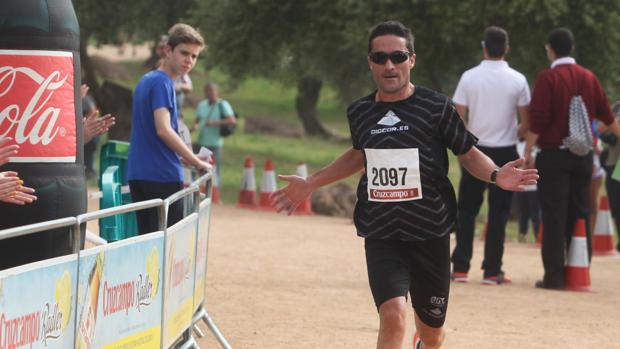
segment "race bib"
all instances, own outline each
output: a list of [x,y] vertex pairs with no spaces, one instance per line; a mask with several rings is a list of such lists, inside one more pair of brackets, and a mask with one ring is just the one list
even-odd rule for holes
[[368,181],[367,188],[369,201],[384,202],[395,202],[415,200],[422,198],[422,192],[419,163],[419,152],[417,148],[408,148],[406,149],[365,149],[367,164],[367,173]]

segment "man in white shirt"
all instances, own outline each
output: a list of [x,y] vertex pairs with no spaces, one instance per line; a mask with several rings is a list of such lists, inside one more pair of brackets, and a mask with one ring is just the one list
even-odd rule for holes
[[[528,128],[530,92],[525,76],[509,66],[505,59],[508,49],[508,34],[504,29],[494,26],[485,29],[482,45],[484,60],[477,66],[466,71],[462,76],[456,89],[453,99],[459,114],[465,122],[469,131],[479,138],[478,148],[487,155],[499,166],[518,158],[516,147],[519,137],[524,135]],[[467,282],[473,248],[475,221],[484,198],[484,191],[489,187],[488,204],[488,211],[484,258],[482,265],[484,271],[482,284],[497,285],[512,282],[501,269],[504,246],[505,228],[509,215],[512,193],[501,189],[495,185],[484,182],[474,177],[466,171],[462,171],[458,199],[458,223],[456,233],[456,245],[451,258],[453,265],[452,280],[458,282]],[[521,125],[517,124],[520,117]]]

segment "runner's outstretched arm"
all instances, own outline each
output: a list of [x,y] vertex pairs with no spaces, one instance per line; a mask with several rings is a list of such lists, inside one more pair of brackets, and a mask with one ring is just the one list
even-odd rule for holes
[[529,185],[533,185],[537,183],[538,175],[536,169],[519,169],[525,163],[522,158],[509,162],[500,168],[487,156],[475,147],[472,147],[468,152],[458,157],[464,168],[477,178],[486,182],[490,182],[492,172],[498,170],[496,181],[497,186],[505,190],[514,191],[523,191],[525,186]]
[[285,211],[288,215],[292,214],[302,201],[308,197],[315,189],[348,177],[361,170],[364,165],[364,156],[362,152],[351,147],[330,164],[306,178],[298,176],[292,175],[287,176],[279,174],[278,178],[287,182],[287,185],[273,193],[271,197],[273,206],[280,212]]

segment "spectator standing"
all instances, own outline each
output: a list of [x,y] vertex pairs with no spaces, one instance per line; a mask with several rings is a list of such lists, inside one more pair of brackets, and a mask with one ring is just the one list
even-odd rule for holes
[[[537,186],[535,185],[525,186],[524,191],[515,193],[518,211],[518,241],[524,243],[526,242],[526,238],[531,220],[534,238],[537,239],[540,227],[540,206],[538,202]],[[520,141],[517,145],[517,149],[520,157],[523,157],[525,146],[525,141]]]
[[[95,165],[94,167],[95,154],[96,150],[99,140],[99,136],[95,136],[89,141],[84,143],[84,161],[86,172],[87,178],[91,178],[96,176]],[[83,118],[96,112],[96,107],[94,99],[88,94],[82,97],[82,114]]]
[[198,103],[196,111],[196,118],[194,128],[199,130],[198,143],[212,151],[215,158],[217,176],[220,178],[220,172],[222,157],[222,151],[224,144],[224,140],[220,133],[221,126],[226,125],[232,125],[236,124],[236,120],[233,109],[228,101],[220,98],[218,85],[214,83],[207,83],[204,87],[204,94],[206,98]]
[[[211,167],[193,154],[180,137],[178,133],[178,121],[174,81],[178,77],[191,71],[200,52],[205,46],[202,36],[192,27],[179,23],[170,28],[168,40],[164,49],[164,57],[159,68],[144,75],[138,83],[133,96],[131,142],[128,163],[128,178],[133,202],[157,198],[163,199],[183,188],[183,171],[180,158],[189,165],[194,166],[200,173]],[[158,230],[158,214],[156,209],[137,211],[137,218],[140,235]],[[170,207],[168,215],[168,225],[172,225],[181,219],[183,214],[182,201],[178,201]]]
[[610,127],[610,131],[616,136],[620,135],[620,126],[615,122],[605,93],[596,76],[589,70],[579,65],[571,55],[574,43],[572,32],[566,28],[557,28],[550,33],[545,48],[551,67],[542,71],[537,78],[534,87],[531,105],[530,133],[528,133],[525,154],[526,162],[532,166],[531,155],[532,146],[536,143],[541,150],[536,157],[536,166],[540,174],[538,189],[544,229],[542,241],[542,258],[544,269],[544,278],[536,282],[535,287],[550,289],[562,289],[564,285],[564,266],[575,223],[578,218],[585,219],[589,254],[591,257],[591,237],[589,233],[589,207],[593,160],[592,150],[585,155],[577,155],[568,149],[568,144],[565,140],[569,134],[569,106],[574,96],[580,96],[587,110],[590,125],[594,117]]
[[[518,140],[518,113],[521,119],[521,133],[525,132],[528,124],[528,110],[530,99],[530,92],[525,76],[509,66],[505,59],[509,48],[507,31],[493,25],[485,30],[482,45],[484,60],[477,66],[465,72],[458,83],[453,99],[459,115],[465,120],[468,130],[479,139],[477,148],[489,157],[499,166],[519,158],[516,147]],[[512,199],[512,193],[462,170],[458,199],[458,223],[456,233],[456,245],[451,258],[453,265],[452,280],[459,282],[467,282],[473,250],[473,241],[476,218],[484,198],[484,191],[489,188],[488,203],[487,229],[482,267],[484,284],[498,285],[512,282],[502,270],[502,260],[504,249],[505,229],[509,215]]]
[[[192,91],[193,87],[193,84],[189,74],[184,74],[177,77],[174,81],[175,87],[175,91],[177,103],[177,111],[179,115],[182,115],[182,111],[185,101],[186,94]],[[159,68],[162,64],[165,53],[165,48],[167,44],[169,37],[168,35],[162,35],[159,40],[155,48],[155,53],[157,60],[153,69]]]
[[368,63],[378,90],[352,103],[347,110],[353,145],[333,162],[307,178],[296,176],[279,176],[289,184],[273,193],[274,204],[279,211],[293,212],[315,189],[365,170],[359,182],[354,219],[358,235],[365,238],[366,261],[370,286],[379,315],[379,328],[377,348],[402,348],[406,325],[406,299],[410,292],[415,314],[416,333],[413,341],[415,349],[431,349],[441,347],[444,337],[443,326],[447,311],[450,282],[449,236],[455,225],[455,204],[454,192],[447,176],[448,166],[447,147],[457,155],[463,166],[478,178],[496,183],[504,189],[520,190],[521,186],[536,183],[536,171],[517,169],[523,164],[522,160],[510,162],[500,168],[474,146],[477,138],[467,131],[448,97],[410,82],[410,74],[416,62],[413,38],[410,30],[395,20],[379,24],[371,30],[368,40]]
[[85,84],[80,86],[82,101],[84,144],[84,160],[87,177],[91,177],[96,176],[95,166],[94,164],[96,151],[99,140],[99,136],[108,132],[109,128],[115,124],[115,119],[110,113],[100,117],[96,105],[94,98],[89,94],[88,95],[89,87]]
[[[18,173],[13,171],[0,172],[0,201],[6,203],[20,205],[31,203],[38,198],[34,194],[35,190],[32,188],[23,186],[24,182],[18,177]],[[17,154],[19,147],[20,146],[15,144],[9,145],[11,138],[5,137],[0,137],[0,166],[1,166],[9,162],[11,157]]]
[[189,74],[185,74],[175,79],[175,91],[177,102],[177,110],[179,115],[182,115],[182,111],[184,106],[187,94],[191,92],[193,88],[193,84]]
[[[600,138],[606,145],[600,157],[601,164],[606,173],[605,180],[605,186],[608,198],[610,210],[615,224],[616,232],[618,236],[616,249],[620,252],[620,181],[612,176],[612,175],[620,157],[620,140],[609,131],[603,131]],[[616,124],[620,123],[620,101],[616,101],[611,108],[615,116],[615,122]]]

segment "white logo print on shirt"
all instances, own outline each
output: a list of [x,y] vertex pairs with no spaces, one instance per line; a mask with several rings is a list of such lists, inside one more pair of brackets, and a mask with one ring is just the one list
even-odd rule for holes
[[397,116],[395,113],[390,110],[385,114],[385,115],[378,123],[378,124],[388,126],[392,126],[400,122],[401,121]]

